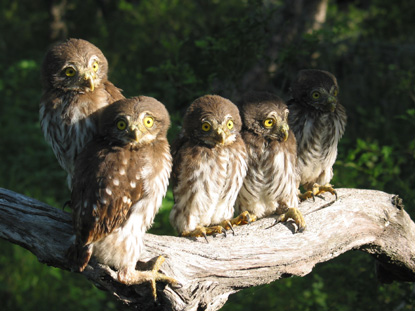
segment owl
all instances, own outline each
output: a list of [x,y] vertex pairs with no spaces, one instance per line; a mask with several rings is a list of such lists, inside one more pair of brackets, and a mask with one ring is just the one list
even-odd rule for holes
[[[99,131],[80,153],[76,159],[72,187],[71,201],[73,225],[75,233],[75,239],[67,254],[74,270],[82,272],[93,255],[99,262],[113,267],[118,270],[118,281],[127,284],[135,284],[143,282],[143,272],[135,270],[136,263],[143,250],[143,237],[146,231],[150,227],[166,193],[172,165],[170,150],[166,135],[170,122],[168,113],[164,105],[152,98],[142,96],[118,101],[104,108],[100,116]],[[156,279],[175,282],[167,277],[159,274]],[[156,266],[157,270],[163,260],[161,256]]]
[[87,41],[79,39],[70,39],[62,43],[54,46],[46,53],[41,70],[43,86],[43,93],[40,106],[40,123],[46,141],[50,144],[59,163],[68,175],[68,182],[69,188],[74,170],[75,158],[92,138],[97,131],[97,119],[100,109],[124,97],[119,89],[112,84],[107,78],[108,64],[104,55],[97,47]]
[[226,233],[225,229],[229,229],[233,226],[231,221],[234,213],[234,204],[246,173],[246,152],[244,143],[240,135],[240,131],[242,124],[238,109],[231,101],[217,95],[205,95],[195,100],[188,108],[184,116],[182,132],[172,145],[173,167],[172,182],[173,186],[174,204],[170,216],[170,222],[181,236],[205,236],[211,234]]
[[291,218],[296,222],[299,231],[303,231],[305,227],[305,222],[301,213],[298,209],[298,187],[296,140],[293,132],[289,129],[288,120],[289,112],[285,103],[280,97],[267,93],[257,93],[251,92],[244,97],[240,105],[241,116],[243,123],[241,134],[246,146],[248,157],[248,167],[247,174],[237,198],[236,205],[236,212],[242,213],[247,211],[252,217],[261,218],[273,215],[278,215],[277,221],[285,221]]
[[330,183],[333,176],[333,171],[332,167],[337,157],[337,146],[340,139],[344,133],[347,120],[345,108],[340,104],[338,99],[339,87],[336,79],[334,75],[326,71],[318,70],[301,70],[292,85],[292,98],[288,102],[288,106],[290,111],[289,118],[289,125],[295,134],[297,141],[298,168],[301,184],[307,192],[300,197],[304,200],[324,192],[329,192],[337,196],[337,194]]

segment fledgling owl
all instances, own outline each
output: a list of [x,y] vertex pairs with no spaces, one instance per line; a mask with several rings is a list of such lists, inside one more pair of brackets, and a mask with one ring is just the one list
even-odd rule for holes
[[337,156],[337,146],[340,139],[344,133],[347,120],[345,108],[340,104],[338,99],[339,87],[336,79],[334,75],[326,71],[318,70],[301,70],[292,85],[292,98],[288,102],[288,106],[290,111],[289,118],[289,125],[295,134],[297,141],[298,167],[301,184],[307,192],[301,196],[302,200],[327,191],[337,196],[336,192],[330,184],[333,174],[332,168]]
[[43,93],[40,106],[40,123],[46,141],[50,144],[59,163],[68,174],[68,187],[73,176],[75,159],[97,131],[97,114],[100,109],[124,97],[119,90],[107,79],[108,65],[106,58],[98,48],[89,42],[81,39],[70,39],[62,43],[54,46],[46,53],[41,69],[43,86]]
[[289,218],[293,219],[297,225],[299,231],[303,231],[305,224],[304,218],[298,208],[298,184],[296,144],[295,136],[288,126],[288,116],[289,112],[286,105],[282,99],[272,94],[251,92],[244,97],[240,106],[240,110],[243,123],[241,134],[246,146],[248,157],[248,171],[236,202],[236,211],[240,213],[249,212],[251,218],[261,218],[273,215],[279,215],[278,221],[285,221]]
[[75,233],[75,241],[68,251],[68,256],[76,270],[83,271],[93,255],[99,262],[114,267],[118,272],[118,281],[127,284],[135,284],[147,281],[163,280],[171,283],[175,281],[156,272],[164,259],[160,257],[153,271],[158,278],[151,280],[144,276],[145,272],[135,270],[136,264],[144,248],[143,239],[145,232],[150,227],[166,193],[172,165],[170,150],[166,135],[170,122],[169,115],[163,104],[150,97],[141,96],[115,102],[104,109],[100,118],[99,133],[84,148],[76,160],[72,185],[71,206],[73,210],[73,225]]
[[242,124],[238,109],[231,101],[216,95],[206,95],[197,99],[188,107],[183,120],[183,128],[178,139],[172,144],[173,166],[172,181],[173,185],[174,203],[170,216],[170,221],[174,228],[183,236],[205,236],[209,234],[221,233],[231,227],[235,201],[246,173],[246,152],[244,143],[240,135],[240,131]]

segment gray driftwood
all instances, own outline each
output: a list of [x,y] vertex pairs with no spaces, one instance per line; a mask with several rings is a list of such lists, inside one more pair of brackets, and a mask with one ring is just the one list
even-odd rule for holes
[[[255,286],[293,275],[303,276],[311,272],[315,264],[327,261],[350,250],[362,250],[377,257],[379,278],[385,282],[415,280],[415,225],[405,211],[399,198],[383,192],[370,190],[338,189],[339,198],[336,202],[330,194],[325,195],[325,200],[317,198],[315,202],[304,202],[300,206],[308,226],[303,233],[294,233],[296,225],[290,222],[269,227],[275,222],[273,218],[264,219],[248,225],[235,228],[235,235],[209,237],[209,244],[202,238],[192,239],[148,234],[145,241],[147,250],[137,268],[144,269],[159,255],[164,255],[166,260],[162,267],[162,272],[179,280],[182,287],[173,288],[158,282],[158,300],[154,303],[148,283],[128,287],[117,282],[115,272],[111,268],[92,261],[83,274],[97,286],[111,292],[134,309],[143,310],[218,310],[227,300],[229,295],[247,287]],[[69,269],[64,254],[70,242],[72,228],[70,214],[25,196],[0,188],[0,237],[26,248],[36,255],[40,262],[63,269]]]

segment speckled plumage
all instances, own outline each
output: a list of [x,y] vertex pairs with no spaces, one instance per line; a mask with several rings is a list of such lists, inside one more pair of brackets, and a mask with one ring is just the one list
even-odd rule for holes
[[97,130],[97,117],[100,109],[124,97],[119,89],[107,80],[108,64],[106,58],[98,48],[87,41],[79,39],[70,39],[62,43],[54,46],[46,53],[42,66],[43,93],[40,106],[40,123],[46,141],[50,144],[59,163],[68,174],[68,183],[69,187],[74,170],[75,157],[81,152],[86,143],[90,141]]
[[[332,168],[337,156],[337,146],[340,139],[344,133],[347,120],[346,111],[344,107],[339,103],[338,96],[339,89],[336,78],[330,72],[319,70],[301,70],[298,75],[292,86],[292,98],[288,102],[288,106],[290,111],[289,118],[289,125],[295,134],[297,141],[298,167],[301,183],[306,190],[310,190],[315,183],[322,185],[328,184],[333,176],[333,172]],[[314,92],[319,92],[319,98],[313,99]]]
[[[277,96],[266,93],[251,93],[244,97],[240,107],[243,122],[242,135],[248,152],[248,171],[242,187],[239,193],[236,205],[236,211],[240,213],[246,211],[260,218],[274,214],[283,214],[290,208],[298,208],[297,192],[298,176],[296,170],[296,141],[293,133],[288,126],[288,109],[283,100]],[[265,122],[272,122],[272,124],[266,126]]]
[[[69,257],[77,270],[83,271],[92,255],[100,262],[123,271],[133,271],[143,249],[143,236],[152,223],[166,192],[172,165],[170,150],[166,135],[170,123],[168,112],[161,103],[152,98],[142,96],[136,98],[120,100],[105,108],[102,113],[99,133],[85,147],[76,160],[71,201],[73,212],[73,222],[76,238],[68,253]],[[153,125],[146,126],[147,118],[152,118]],[[118,128],[120,122],[125,122],[125,129]]]
[[[239,132],[242,124],[237,107],[231,101],[216,95],[206,95],[195,100],[189,107],[184,117],[183,124],[183,129],[177,140],[172,144],[173,166],[172,183],[175,202],[170,215],[170,222],[179,233],[195,230],[199,226],[206,226],[215,225],[225,220],[233,217],[235,200],[246,173],[246,153],[245,146]],[[205,122],[209,123],[211,127],[209,131],[203,131],[202,127]],[[232,123],[232,129],[227,128],[231,119]]]

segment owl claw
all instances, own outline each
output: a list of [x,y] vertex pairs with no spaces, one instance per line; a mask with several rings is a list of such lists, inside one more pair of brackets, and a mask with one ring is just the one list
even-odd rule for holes
[[337,192],[333,187],[332,185],[328,183],[323,186],[318,185],[320,184],[315,183],[312,188],[312,189],[302,194],[299,194],[299,198],[302,202],[310,198],[313,198],[314,203],[315,201],[315,197],[323,198],[324,199],[325,198],[319,195],[325,192],[328,192],[335,196],[335,200],[337,200],[338,199]]
[[171,277],[165,275],[159,272],[161,266],[165,260],[164,256],[159,256],[154,264],[152,269],[148,271],[140,271],[133,269],[129,268],[125,268],[118,271],[117,277],[119,282],[128,285],[137,285],[146,282],[150,282],[152,290],[152,294],[155,302],[157,299],[156,282],[161,281],[175,286],[180,284],[177,280]]
[[289,218],[293,219],[297,226],[297,232],[302,232],[304,231],[306,226],[304,218],[301,212],[296,208],[289,208],[287,212],[283,214],[279,215],[274,224],[267,228],[270,228],[276,225],[281,222],[286,222]]
[[207,243],[209,243],[207,237],[208,235],[212,235],[223,234],[226,238],[227,234],[226,231],[225,226],[228,226],[224,222],[224,226],[220,225],[206,227],[200,226],[198,226],[195,230],[182,232],[181,235],[183,237],[204,237]]
[[230,221],[232,225],[234,225],[236,226],[248,224],[257,220],[257,219],[256,215],[252,214],[247,211],[244,211],[238,216],[234,218]]
[[[219,225],[226,230],[230,230],[232,231],[233,235],[235,235],[235,233],[232,225],[231,220],[225,220]],[[225,232],[225,237],[226,235],[226,231]]]
[[206,232],[204,231],[203,230],[202,234],[205,239],[208,244],[209,242],[207,238]]

